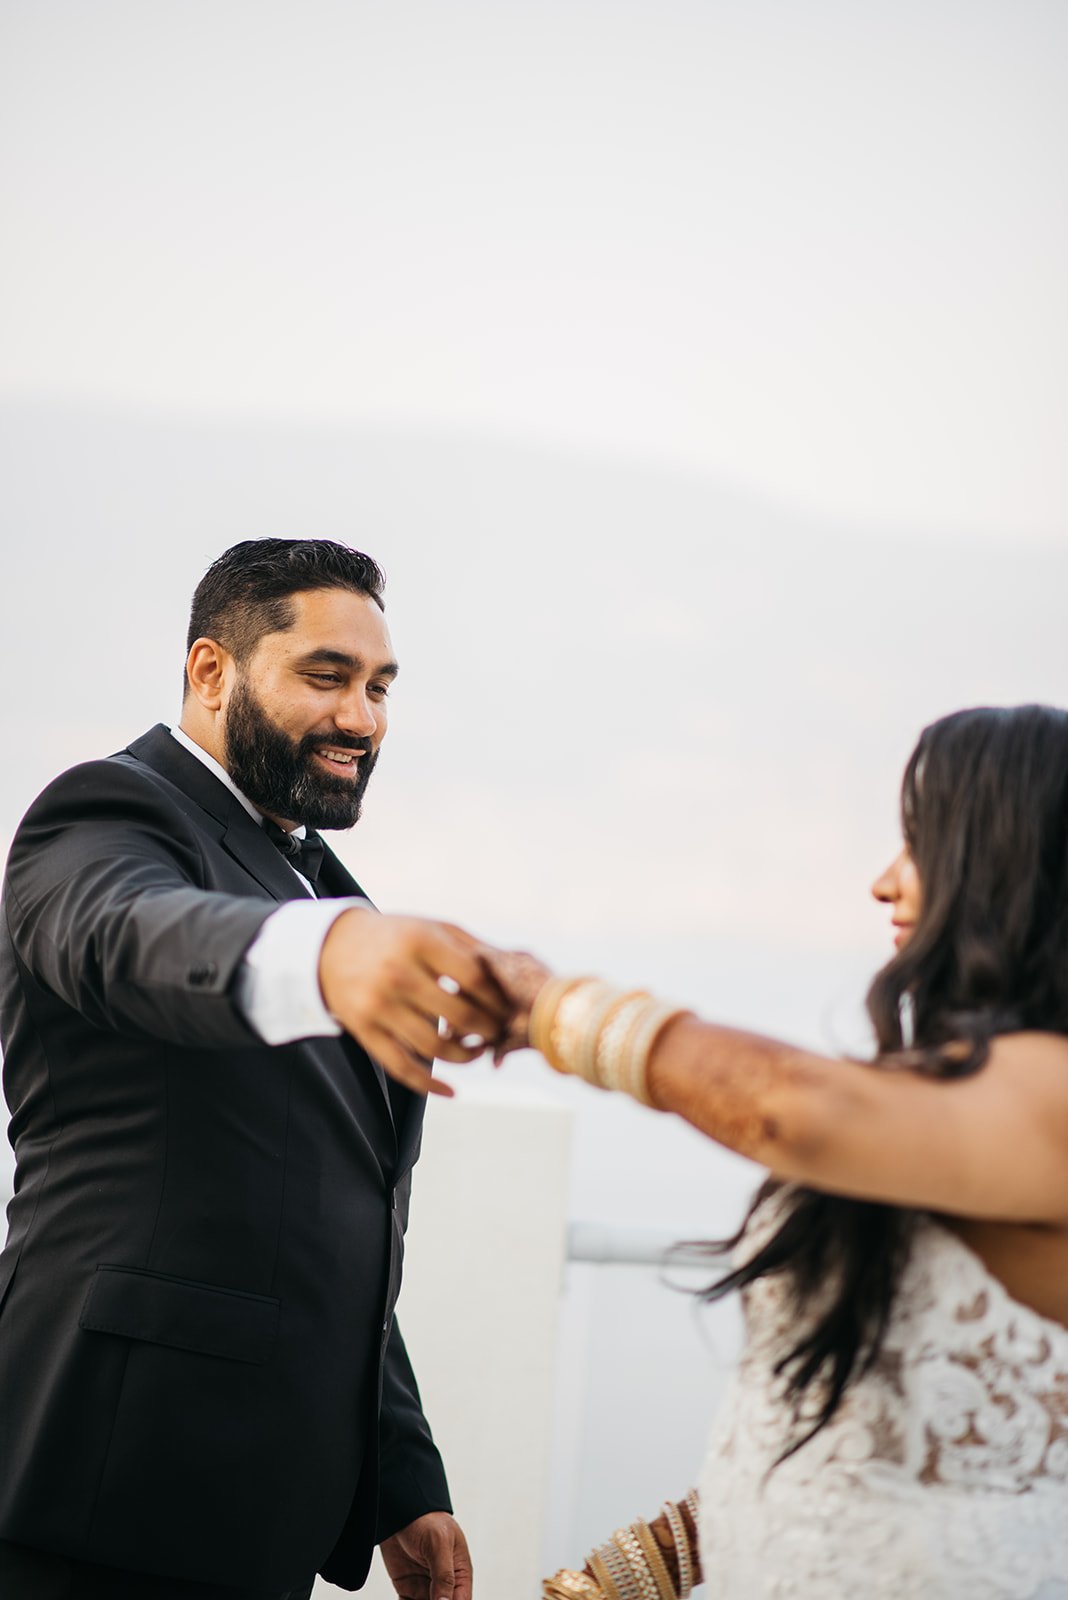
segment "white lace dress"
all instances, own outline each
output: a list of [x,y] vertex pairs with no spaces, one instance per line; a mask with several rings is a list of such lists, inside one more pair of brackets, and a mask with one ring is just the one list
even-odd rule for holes
[[973,1252],[946,1227],[925,1220],[919,1226],[877,1367],[850,1388],[832,1421],[794,1456],[770,1470],[790,1438],[790,1410],[773,1366],[796,1342],[801,1324],[782,1279],[761,1279],[745,1293],[748,1344],[713,1432],[701,1483],[701,1545],[709,1600],[1024,1600],[1068,1600],[1068,1330],[1014,1301]]

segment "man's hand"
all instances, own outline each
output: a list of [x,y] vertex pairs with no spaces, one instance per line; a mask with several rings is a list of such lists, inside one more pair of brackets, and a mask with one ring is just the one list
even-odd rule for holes
[[472,1567],[466,1539],[458,1523],[447,1512],[432,1512],[419,1518],[380,1545],[382,1559],[400,1600],[472,1600]]
[[471,1062],[503,1035],[510,1006],[483,960],[478,942],[454,925],[354,908],[341,914],[329,930],[320,955],[319,980],[325,1004],[336,1020],[398,1081],[418,1093],[452,1094],[450,1087],[433,1079],[426,1064],[434,1057],[457,1063]]

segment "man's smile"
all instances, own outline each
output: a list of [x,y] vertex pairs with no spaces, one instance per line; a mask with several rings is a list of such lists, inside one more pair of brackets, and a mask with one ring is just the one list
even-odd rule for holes
[[359,759],[367,752],[331,747],[324,747],[313,752],[326,768],[337,774],[353,775],[357,773]]

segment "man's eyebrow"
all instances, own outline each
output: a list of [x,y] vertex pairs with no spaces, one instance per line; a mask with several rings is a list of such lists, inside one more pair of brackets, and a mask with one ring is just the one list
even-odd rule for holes
[[[299,667],[313,665],[331,665],[341,667],[351,672],[359,673],[368,670],[365,660],[359,656],[324,647],[310,651],[298,658],[295,665]],[[400,670],[398,664],[393,661],[387,661],[373,668],[372,676],[395,678]]]

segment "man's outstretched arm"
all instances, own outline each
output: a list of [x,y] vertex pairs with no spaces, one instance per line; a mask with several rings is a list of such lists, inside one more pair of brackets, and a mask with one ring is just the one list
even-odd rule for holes
[[245,952],[275,907],[271,900],[217,893],[197,887],[205,872],[197,838],[184,819],[161,806],[145,782],[116,762],[97,762],[65,774],[39,796],[18,831],[9,856],[3,907],[14,953],[31,977],[96,1026],[203,1048],[248,1048],[260,1042],[234,1003],[233,978]]
[[[248,1048],[264,1041],[241,1006],[240,978],[245,957],[279,904],[271,899],[214,892],[201,887],[205,872],[199,836],[182,814],[165,806],[137,774],[114,762],[97,762],[63,775],[34,803],[17,834],[9,857],[4,909],[14,953],[32,977],[95,1025],[197,1048]],[[465,1063],[480,1054],[482,1044],[463,1045],[462,1038],[495,1039],[508,1007],[481,961],[475,940],[452,926],[422,919],[379,916],[371,907],[356,911],[348,903],[325,936],[319,960],[320,987],[330,1014],[399,1081],[424,1094],[433,1086],[424,1056]],[[444,1018],[451,1034],[440,1036],[438,1018]]]

